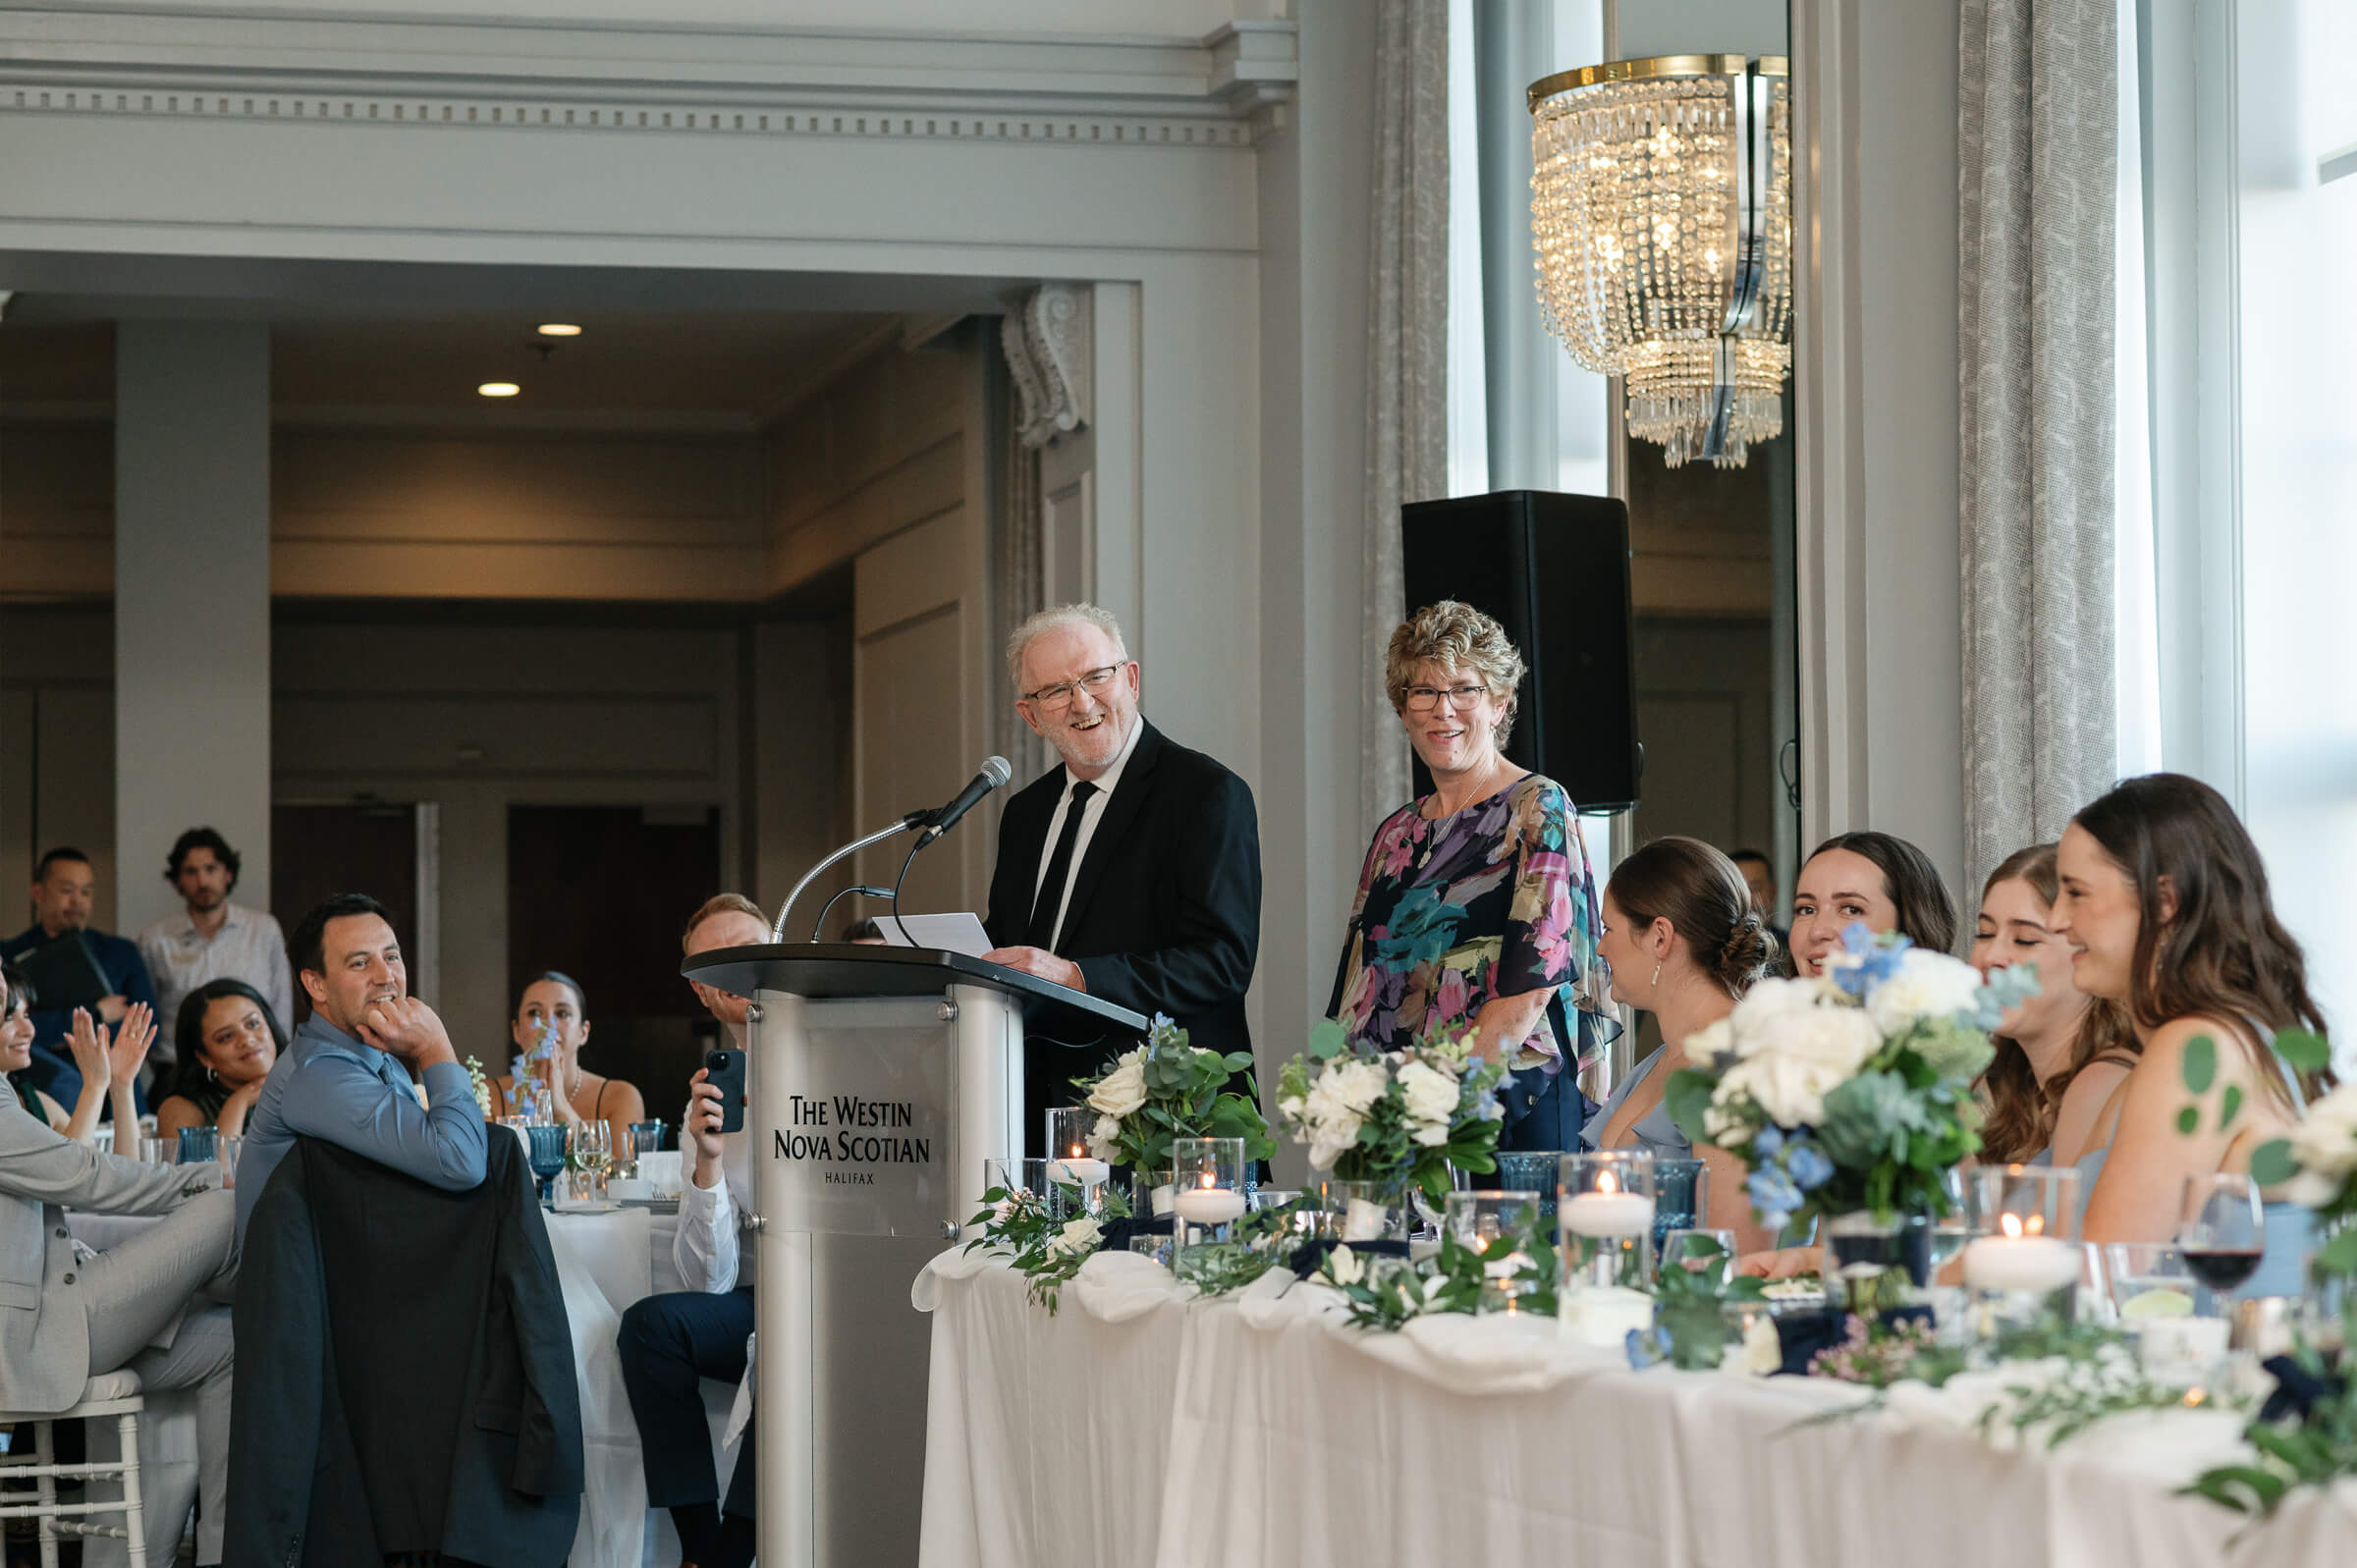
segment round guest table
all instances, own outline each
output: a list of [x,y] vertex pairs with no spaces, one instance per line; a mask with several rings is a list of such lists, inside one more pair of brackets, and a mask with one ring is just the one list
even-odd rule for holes
[[1938,1390],[1902,1385],[1884,1414],[1803,1425],[1861,1397],[1861,1389],[1815,1379],[1630,1370],[1622,1354],[1560,1344],[1552,1319],[1437,1316],[1390,1335],[1349,1328],[1328,1293],[1272,1276],[1230,1299],[1191,1302],[1151,1261],[1124,1254],[1092,1258],[1050,1318],[1006,1265],[951,1252],[917,1279],[914,1304],[934,1314],[922,1562],[929,1566],[1014,1562],[1175,1568],[1366,1568],[1380,1564],[1599,1562],[1716,1568],[2008,1568],[2265,1563],[2268,1568],[2326,1568],[2357,1561],[2357,1482],[2300,1494],[2230,1549],[2247,1519],[2174,1490],[2202,1469],[2241,1454],[2236,1417],[2217,1411],[2147,1412],[2112,1418],[2056,1449],[1983,1442],[1970,1423],[2002,1377]]

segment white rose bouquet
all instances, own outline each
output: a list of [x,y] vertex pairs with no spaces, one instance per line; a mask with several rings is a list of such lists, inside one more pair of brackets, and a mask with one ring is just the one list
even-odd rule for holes
[[[1243,1138],[1248,1161],[1266,1160],[1276,1147],[1258,1109],[1249,1053],[1223,1054],[1190,1046],[1187,1033],[1158,1014],[1145,1043],[1122,1054],[1112,1068],[1097,1078],[1075,1078],[1073,1084],[1085,1093],[1085,1105],[1098,1113],[1090,1135],[1091,1157],[1142,1170],[1167,1170],[1172,1163],[1175,1137]],[[1237,1074],[1243,1075],[1241,1093],[1228,1087]]]
[[1942,1174],[1980,1147],[1971,1086],[1994,1055],[1988,1033],[2004,1009],[2036,990],[2033,972],[2022,966],[1986,981],[1966,963],[1851,926],[1825,978],[1763,981],[1752,988],[1729,1016],[1685,1041],[1690,1065],[1673,1075],[1665,1095],[1674,1121],[1696,1142],[1714,1144],[1747,1162],[1752,1205],[1762,1222],[1780,1228],[1793,1218],[1869,1210],[1880,1216],[1946,1213]]
[[1419,1187],[1436,1206],[1451,1189],[1450,1168],[1491,1171],[1503,1111],[1494,1093],[1504,1071],[1498,1063],[1470,1059],[1470,1030],[1436,1037],[1402,1050],[1381,1053],[1351,1050],[1342,1025],[1328,1019],[1312,1032],[1309,1051],[1281,1069],[1278,1111],[1281,1124],[1296,1141],[1308,1145],[1309,1163],[1342,1179]]

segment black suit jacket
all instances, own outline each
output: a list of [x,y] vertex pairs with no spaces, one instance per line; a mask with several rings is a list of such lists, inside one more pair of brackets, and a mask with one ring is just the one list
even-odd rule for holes
[[248,1221],[233,1326],[245,1351],[236,1370],[224,1564],[242,1568],[379,1568],[390,1552],[440,1552],[446,1560],[553,1568],[567,1560],[576,1530],[584,1476],[578,1398],[567,1317],[533,1185],[515,1139],[491,1139],[484,1183],[466,1193],[448,1193],[317,1139],[302,1138],[276,1170]]
[[[1220,762],[1171,741],[1141,718],[1142,733],[1094,830],[1074,879],[1055,951],[1078,964],[1088,994],[1143,1014],[1169,1014],[1197,1047],[1229,1053],[1252,1049],[1243,1004],[1258,951],[1261,877],[1256,811],[1249,786]],[[1002,815],[986,926],[994,946],[1024,944],[1041,865],[1050,852],[1047,830],[1068,781],[1061,764],[1009,799]],[[1046,1108],[1073,1103],[1069,1079],[1095,1070],[1121,1042],[1050,1042],[1035,1038],[1025,1042],[1025,1148],[1036,1156],[1044,1148]]]

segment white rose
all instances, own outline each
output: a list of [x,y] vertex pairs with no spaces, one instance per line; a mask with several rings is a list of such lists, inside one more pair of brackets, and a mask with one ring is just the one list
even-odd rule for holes
[[[2290,1135],[2291,1150],[2304,1174],[2317,1176],[2333,1185],[2357,1170],[2357,1082],[2339,1087],[2311,1106]],[[2313,1205],[2317,1200],[2300,1199]]]
[[1351,1114],[1363,1117],[1384,1095],[1390,1086],[1390,1074],[1379,1064],[1362,1060],[1352,1060],[1329,1069],[1326,1077],[1333,1082],[1335,1095]]
[[1141,1062],[1124,1058],[1115,1070],[1104,1077],[1088,1097],[1087,1106],[1103,1113],[1118,1117],[1126,1117],[1144,1106],[1146,1095]]
[[1723,1018],[1686,1037],[1684,1048],[1689,1060],[1698,1063],[1709,1063],[1733,1052],[1733,1027],[1729,1019]]
[[1868,1016],[1854,1009],[1826,1007],[1777,1015],[1761,1029],[1755,1047],[1723,1076],[1714,1099],[1725,1105],[1738,1092],[1747,1095],[1779,1125],[1789,1126],[1813,1123],[1823,1117],[1823,1097],[1854,1074],[1882,1044],[1881,1033]]
[[1101,1241],[1101,1229],[1096,1219],[1084,1217],[1070,1221],[1064,1226],[1048,1247],[1052,1255],[1069,1256],[1093,1252]]
[[1329,1254],[1327,1272],[1334,1283],[1345,1286],[1359,1282],[1363,1278],[1364,1269],[1352,1249],[1346,1245],[1337,1245]]
[[1288,1120],[1298,1121],[1304,1115],[1305,1102],[1301,1096],[1288,1096],[1278,1101],[1278,1108],[1282,1116]]
[[1804,979],[1770,980],[1755,983],[1727,1019],[1729,1030],[1728,1048],[1737,1055],[1747,1055],[1761,1048],[1781,1022],[1795,1015],[1806,1017],[1820,1011],[1846,1010],[1846,1000],[1829,981]]
[[1323,1169],[1331,1169],[1339,1159],[1355,1145],[1363,1123],[1362,1119],[1344,1112],[1339,1112],[1333,1117],[1313,1125],[1308,1157],[1311,1165]]
[[1113,1162],[1120,1157],[1117,1143],[1122,1131],[1121,1118],[1110,1115],[1100,1115],[1091,1130],[1089,1139],[1092,1158]]
[[1984,981],[1972,966],[1946,954],[1911,947],[1902,953],[1896,971],[1865,998],[1865,1010],[1886,1035],[1896,1036],[1919,1019],[1942,1020],[1970,1009]]
[[1401,1068],[1398,1076],[1409,1117],[1420,1122],[1440,1121],[1445,1127],[1455,1111],[1459,1097],[1459,1086],[1454,1079],[1421,1062],[1411,1062]]
[[1745,1123],[1742,1119],[1722,1106],[1716,1096],[1704,1112],[1704,1127],[1710,1142],[1723,1149],[1732,1149],[1747,1140]]

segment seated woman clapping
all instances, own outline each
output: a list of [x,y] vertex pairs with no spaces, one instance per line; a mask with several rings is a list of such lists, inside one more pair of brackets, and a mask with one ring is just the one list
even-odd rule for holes
[[[2196,779],[2165,773],[2127,780],[2075,815],[2058,847],[2059,893],[2050,924],[2075,949],[2071,969],[2079,990],[2123,1002],[2144,1050],[2099,1115],[2098,1130],[2114,1125],[2106,1143],[2078,1160],[2086,1201],[2083,1236],[2091,1242],[2166,1242],[2182,1220],[2188,1178],[2248,1170],[2254,1150],[2295,1125],[2306,1098],[2330,1084],[2329,1071],[2303,1083],[2274,1048],[2276,1033],[2301,1026],[2323,1034],[2324,1017],[2307,990],[2303,952],[2274,914],[2262,856],[2223,796]],[[2303,1285],[2303,1253],[2314,1232],[2309,1212],[2287,1202],[2267,1204],[2263,1262],[2238,1294],[2297,1295]],[[2212,1064],[2200,1093],[2189,1088],[2185,1062],[2203,1039]]]
[[[633,1085],[585,1070],[578,1059],[591,1032],[580,983],[562,972],[548,969],[525,986],[512,1024],[512,1038],[545,1094],[553,1119],[572,1127],[602,1118],[609,1124],[616,1149],[628,1149],[630,1123],[646,1119],[643,1096]],[[512,1112],[521,1107],[513,1075],[503,1075],[496,1081],[503,1107]]]
[[[90,1377],[128,1367],[138,1374],[146,1392],[195,1388],[199,1498],[197,1561],[220,1562],[230,1434],[232,1340],[228,1302],[233,1282],[234,1205],[217,1164],[158,1165],[103,1154],[62,1136],[54,1104],[22,1089],[0,1099],[0,1289],[9,1292],[0,1308],[0,1410],[59,1412],[77,1403]],[[84,1015],[77,1018],[77,1052],[88,1086],[128,1085],[152,1036],[152,1025],[128,1015],[112,1041]],[[159,1224],[102,1253],[78,1252],[68,1224],[68,1212],[163,1217]],[[17,1003],[22,993],[10,975],[0,1014],[0,1065],[14,1072],[29,1061],[30,1026]],[[187,1520],[162,1506],[160,1487],[145,1508],[148,1560],[168,1563]],[[150,1420],[140,1426],[141,1464],[149,1477],[161,1476],[161,1454],[154,1446],[161,1425]],[[116,1101],[118,1143],[137,1149],[137,1124],[126,1089]]]
[[30,1066],[34,1027],[28,1014],[33,999],[24,979],[13,966],[0,966],[0,1071],[9,1077],[10,1097],[38,1121],[69,1140],[83,1141],[97,1128],[102,1108],[112,1108],[114,1153],[136,1158],[140,1126],[133,1089],[155,1034],[151,1010],[144,1002],[133,1004],[115,1029],[93,1022],[86,1010],[77,1009],[68,1043],[82,1076],[82,1089],[76,1108],[70,1113],[53,1099],[16,1076]]
[[1997,867],[1986,883],[1970,958],[1985,976],[2017,964],[2035,968],[2039,991],[2004,1013],[1992,1037],[1997,1054],[1978,1085],[1987,1115],[1981,1131],[1981,1162],[2069,1164],[2109,1140],[2110,1129],[2100,1113],[2135,1064],[2140,1045],[2118,1001],[2088,997],[2072,980],[2072,946],[2051,927],[2051,912],[2058,892],[2056,846],[2044,843],[2018,851]]
[[1707,1227],[1734,1230],[1739,1253],[1772,1246],[1775,1234],[1753,1218],[1742,1162],[1709,1145],[1696,1145],[1672,1122],[1663,1103],[1670,1076],[1687,1064],[1685,1042],[1733,1011],[1736,1001],[1768,970],[1777,945],[1753,908],[1740,870],[1717,848],[1692,838],[1671,837],[1652,840],[1625,858],[1614,872],[1603,893],[1600,950],[1610,967],[1614,1000],[1656,1015],[1665,1044],[1635,1066],[1582,1129],[1581,1144],[1586,1150],[1643,1148],[1665,1158],[1701,1158],[1711,1173]]
[[171,1095],[156,1108],[158,1135],[170,1140],[186,1127],[216,1126],[224,1137],[244,1136],[246,1120],[288,1041],[282,1025],[260,993],[243,982],[223,979],[207,983],[185,999],[176,1021],[177,1072]]

